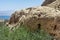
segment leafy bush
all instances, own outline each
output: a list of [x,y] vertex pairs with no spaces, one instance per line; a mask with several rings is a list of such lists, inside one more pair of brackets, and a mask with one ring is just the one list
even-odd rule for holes
[[0,27],[0,40],[51,40],[52,38],[50,35],[42,30],[37,31],[33,32],[26,30],[28,29],[24,27],[26,26],[21,26],[17,29],[16,29],[13,31],[9,30],[9,28],[4,26]]

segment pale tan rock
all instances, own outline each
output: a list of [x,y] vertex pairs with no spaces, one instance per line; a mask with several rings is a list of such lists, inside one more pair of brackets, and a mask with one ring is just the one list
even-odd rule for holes
[[[39,29],[40,30],[41,29],[45,30],[47,32],[53,36],[57,38],[60,38],[59,34],[60,35],[60,11],[53,8],[47,7],[46,6],[42,6],[42,7],[39,6],[39,7],[32,7],[32,8],[27,8],[22,10],[23,10],[17,11],[13,14],[12,15],[8,23],[8,26],[11,27],[11,28],[14,27],[14,26],[17,27],[17,26],[20,26],[21,24],[24,24],[25,26],[27,26],[28,29],[32,31],[34,31]],[[12,27],[11,26],[12,26]]]
[[45,0],[43,4],[40,6],[46,6],[54,8],[60,10],[60,0]]
[[52,3],[56,1],[57,0],[44,0],[44,3],[43,1],[42,6],[45,6]]

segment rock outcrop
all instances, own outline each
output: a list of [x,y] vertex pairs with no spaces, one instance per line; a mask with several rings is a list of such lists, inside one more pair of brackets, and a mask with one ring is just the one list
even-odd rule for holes
[[56,1],[57,0],[45,0],[41,6],[45,6],[50,4]]
[[34,7],[23,9],[19,11],[16,11],[12,14],[10,19],[8,23],[7,24],[10,28],[11,29],[15,27],[19,26],[23,24],[28,28],[30,29],[28,30],[34,31],[38,29],[40,30],[41,29],[45,30],[47,32],[57,40],[60,40],[60,0],[45,0],[45,2],[41,5],[43,6]]
[[16,11],[11,17],[8,24],[11,28],[14,26],[20,25],[23,24],[26,26],[28,27],[26,28],[28,28],[32,31],[39,29],[42,29],[46,31],[53,36],[57,38],[60,38],[59,34],[60,36],[60,20],[59,22],[60,18],[60,11],[53,8],[48,7],[44,6],[40,7],[36,7],[24,9],[20,11]]
[[54,8],[60,10],[60,0],[45,0],[43,4],[40,6],[46,6]]

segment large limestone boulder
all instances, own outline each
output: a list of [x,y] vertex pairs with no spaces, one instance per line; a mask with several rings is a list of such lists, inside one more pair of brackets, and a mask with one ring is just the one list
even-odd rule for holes
[[38,29],[40,30],[41,29],[45,30],[47,32],[56,38],[60,38],[60,11],[53,8],[48,7],[44,6],[40,7],[41,6],[37,7],[28,8],[18,11],[14,12],[14,15],[13,13],[8,23],[8,25],[11,29],[12,28],[15,26],[16,27],[22,24],[24,24],[26,26],[28,26],[26,27],[30,29],[28,30],[34,31]]
[[41,6],[46,6],[54,8],[60,10],[60,0],[45,0]]

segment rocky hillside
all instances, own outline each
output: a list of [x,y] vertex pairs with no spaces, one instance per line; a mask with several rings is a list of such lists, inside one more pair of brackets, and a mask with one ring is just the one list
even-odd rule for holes
[[46,6],[54,8],[60,10],[60,0],[48,0],[44,1],[44,3],[40,6]]
[[16,11],[12,14],[10,19],[8,23],[7,22],[7,26],[11,27],[9,28],[11,29],[15,27],[19,26],[23,24],[23,25],[28,26],[26,27],[30,29],[28,30],[35,31],[36,29],[40,29],[38,30],[42,29],[49,33],[50,35],[54,37],[54,40],[57,39],[55,40],[60,40],[60,13],[59,9],[60,11],[59,7],[60,3],[59,4],[60,0],[45,0],[45,2],[41,5],[43,6],[32,7],[20,10],[21,11]]

